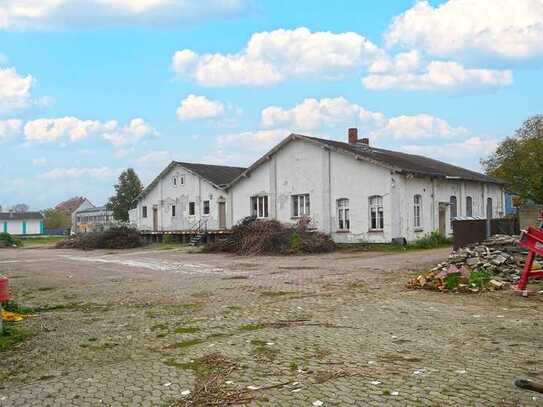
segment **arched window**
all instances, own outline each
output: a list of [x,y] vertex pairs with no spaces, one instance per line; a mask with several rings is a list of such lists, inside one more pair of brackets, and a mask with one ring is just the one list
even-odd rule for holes
[[455,196],[451,196],[450,199],[450,215],[451,221],[455,219],[458,215],[457,202],[457,197]]
[[414,198],[414,227],[417,228],[421,228],[422,226],[422,196],[420,195],[415,195]]
[[383,200],[381,196],[373,196],[369,198],[370,216],[370,230],[383,230],[384,228]]
[[338,230],[349,230],[350,228],[349,204],[349,199],[343,198],[337,200],[338,225]]
[[472,217],[473,215],[473,201],[471,196],[467,196],[466,199],[466,216],[468,217]]
[[487,198],[487,202],[486,213],[487,218],[490,219],[493,217],[493,205],[492,198],[488,197],[490,198]]

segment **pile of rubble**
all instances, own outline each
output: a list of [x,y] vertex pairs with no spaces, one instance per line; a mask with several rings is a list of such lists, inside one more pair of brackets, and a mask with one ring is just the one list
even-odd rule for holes
[[[462,290],[479,291],[487,289],[500,289],[509,283],[514,284],[519,280],[526,259],[527,251],[518,246],[519,236],[495,235],[483,243],[466,247],[452,252],[447,261],[438,265],[427,272],[408,282],[407,287],[412,288],[423,288],[445,290]],[[536,261],[534,268],[542,268]]]

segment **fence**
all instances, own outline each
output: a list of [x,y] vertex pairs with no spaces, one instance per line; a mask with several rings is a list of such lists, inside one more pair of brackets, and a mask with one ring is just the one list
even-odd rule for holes
[[502,234],[515,235],[520,233],[519,225],[517,218],[506,218],[490,219],[490,225],[487,224],[487,219],[469,218],[467,219],[463,219],[453,220],[452,224],[453,228],[453,243],[455,251],[459,248],[464,247],[471,244],[483,242],[488,237],[497,234]]

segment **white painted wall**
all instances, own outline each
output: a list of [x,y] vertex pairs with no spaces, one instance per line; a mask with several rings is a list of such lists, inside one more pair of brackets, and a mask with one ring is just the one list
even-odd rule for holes
[[[230,188],[232,206],[232,222],[236,223],[245,217],[251,215],[251,196],[269,195],[269,217],[285,223],[292,223],[298,221],[292,217],[292,194],[310,194],[311,206],[311,216],[313,223],[320,231],[330,234],[336,242],[388,242],[397,237],[405,237],[409,242],[439,228],[439,202],[448,204],[452,194],[458,197],[458,216],[465,216],[465,197],[469,194],[473,199],[473,216],[486,217],[486,198],[491,197],[493,201],[493,217],[503,216],[504,191],[498,185],[456,180],[432,179],[428,177],[414,177],[396,173],[379,165],[356,159],[349,155],[331,151],[308,141],[294,140],[286,145],[246,177]],[[375,195],[382,196],[384,212],[384,229],[378,232],[370,230],[369,198]],[[348,232],[338,231],[337,199],[348,198],[351,224]],[[418,193],[422,198],[422,223],[420,228],[414,228],[414,197]],[[450,211],[447,205],[446,231],[451,234]]]
[[[156,207],[158,212],[158,231],[174,231],[189,230],[201,220],[207,220],[207,229],[216,231],[219,227],[219,201],[226,201],[226,227],[230,227],[229,216],[230,205],[227,192],[214,186],[206,180],[178,165],[161,178],[155,186],[139,201],[136,209],[130,213],[130,222],[136,225],[139,230],[153,230],[153,208]],[[206,199],[210,201],[210,215],[203,215],[203,203]],[[195,202],[195,216],[189,215],[189,202]],[[147,206],[147,218],[143,217],[143,206]],[[172,205],[176,206],[176,214],[172,217]],[[178,178],[177,187],[173,183],[173,176]],[[179,181],[181,177],[185,178],[183,185]]]
[[[23,220],[0,220],[0,232],[4,232],[4,222],[8,223],[7,224],[7,232],[13,235],[23,235],[23,225]],[[26,235],[32,235],[41,234],[41,220],[36,219],[25,220],[26,224]]]

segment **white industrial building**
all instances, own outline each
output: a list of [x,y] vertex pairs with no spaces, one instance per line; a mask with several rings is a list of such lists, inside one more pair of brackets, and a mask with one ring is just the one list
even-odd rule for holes
[[[197,228],[203,220],[208,230],[224,230],[247,216],[277,220],[286,223],[296,222],[303,217],[310,217],[313,227],[332,236],[336,242],[389,242],[394,239],[415,240],[428,232],[437,231],[446,236],[451,233],[451,219],[458,217],[502,217],[504,213],[504,184],[501,180],[425,157],[370,147],[368,138],[359,140],[356,129],[350,129],[347,143],[292,134],[247,169],[172,162],[145,190],[138,200],[137,207],[132,213],[131,220],[142,230],[167,231],[184,231]],[[224,172],[220,182],[216,182],[201,172],[214,167]]]
[[20,212],[11,211],[7,212],[0,212],[0,232],[7,233],[14,235],[39,235],[44,233],[44,218],[40,212]]
[[232,227],[231,202],[226,187],[232,181],[243,172],[246,168],[202,164],[186,163],[174,161],[167,166],[141,193],[136,200],[136,208],[130,211],[130,222],[143,231],[160,232],[187,232],[203,230],[212,231],[221,231]]

